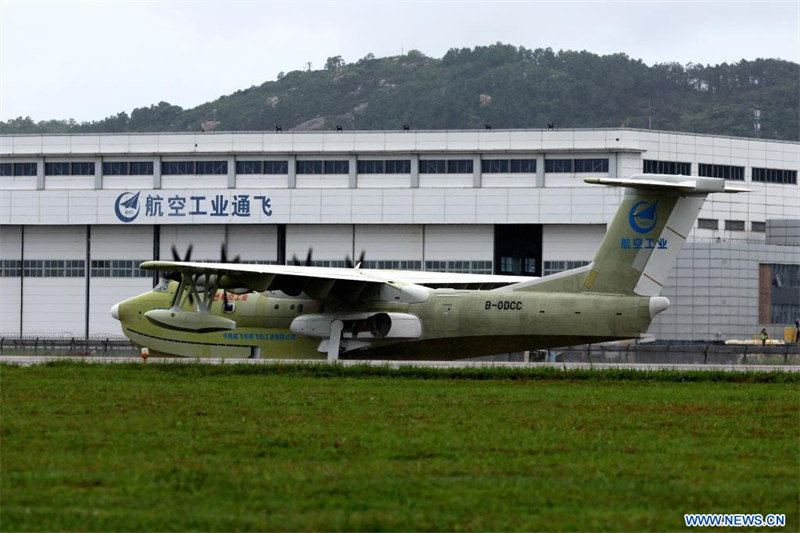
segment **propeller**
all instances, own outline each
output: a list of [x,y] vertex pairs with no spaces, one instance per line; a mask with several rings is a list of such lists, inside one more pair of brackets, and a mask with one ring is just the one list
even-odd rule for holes
[[[189,244],[183,257],[182,258],[174,242],[171,247],[171,253],[172,257],[175,262],[190,262],[193,249],[193,243]],[[222,242],[220,252],[220,263],[241,263],[241,258],[239,253],[229,260],[227,250],[227,242]],[[164,278],[174,281],[180,282],[182,278],[181,272],[175,271],[169,271],[164,274]],[[223,288],[223,298],[225,307],[228,304],[227,289]],[[206,276],[201,276],[204,280],[206,285],[215,280],[209,279],[212,275]],[[194,297],[190,291],[187,298],[190,304],[194,305]],[[213,283],[218,283],[222,274],[217,274],[217,280]]]
[[[309,248],[307,254],[305,261],[305,266],[312,266],[312,256],[313,248]],[[292,264],[295,266],[304,266],[297,258],[296,254],[293,254],[292,259]]]
[[[241,262],[241,258],[239,254],[235,255],[229,262],[227,256],[227,242],[223,242],[221,245],[220,258],[220,263],[232,263],[236,264]],[[223,309],[227,308],[228,300],[227,296],[228,292],[224,287],[223,290]]]
[[[172,257],[175,262],[190,262],[193,248],[192,242],[188,246],[184,258],[181,257],[174,242],[171,246],[171,251]],[[176,271],[165,272],[163,277],[172,281],[181,282],[182,276],[180,272]],[[194,298],[190,291],[188,296],[190,305],[194,305]],[[178,295],[176,292],[176,299]]]
[[[173,243],[171,247],[171,250],[173,261],[178,262],[190,262],[193,248],[193,244],[191,242],[188,246],[184,258],[181,258],[179,253],[175,244]],[[171,271],[165,273],[164,277],[170,280],[180,282],[181,278],[180,272],[175,271]]]
[[360,268],[364,261],[365,255],[365,250],[362,250],[358,259],[358,261],[354,264],[350,258],[348,254],[346,257],[345,262],[347,268]]
[[193,245],[191,242],[188,246],[186,250],[185,257],[182,259],[179,253],[175,244],[173,243],[171,246],[171,250],[172,256],[174,261],[179,262],[190,262],[193,249]]
[[235,256],[228,262],[227,255],[227,243],[223,242],[221,246],[221,252],[220,257],[221,255],[220,263],[241,263],[241,258],[239,254]]

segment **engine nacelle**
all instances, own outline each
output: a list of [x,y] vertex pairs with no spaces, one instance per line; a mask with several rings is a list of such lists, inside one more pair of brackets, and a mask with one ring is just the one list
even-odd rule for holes
[[343,321],[342,339],[382,339],[387,338],[400,339],[421,338],[422,328],[419,318],[415,315],[404,313],[387,313],[383,312],[378,313],[317,314],[311,314],[299,316],[292,321],[290,328],[292,332],[303,336],[315,338],[328,338],[331,334],[331,323],[335,320]]

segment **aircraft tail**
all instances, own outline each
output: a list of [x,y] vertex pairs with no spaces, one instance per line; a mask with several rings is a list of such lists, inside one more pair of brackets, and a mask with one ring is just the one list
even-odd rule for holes
[[638,174],[626,179],[604,178],[586,178],[587,183],[626,187],[625,195],[591,264],[585,267],[511,286],[505,289],[541,292],[586,292],[627,295],[658,296],[697,217],[708,194],[718,192],[746,192],[750,190],[726,184],[724,179],[670,175]]

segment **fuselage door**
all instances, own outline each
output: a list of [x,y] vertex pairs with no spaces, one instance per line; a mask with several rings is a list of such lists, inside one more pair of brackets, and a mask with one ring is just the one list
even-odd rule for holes
[[437,302],[436,306],[435,324],[435,328],[440,331],[454,331],[458,329],[458,322],[459,300],[456,298],[444,298]]

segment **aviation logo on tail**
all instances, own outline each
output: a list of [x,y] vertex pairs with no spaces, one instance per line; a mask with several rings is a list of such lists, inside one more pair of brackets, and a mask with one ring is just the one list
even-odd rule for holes
[[140,211],[139,200],[140,191],[135,194],[128,192],[124,192],[117,197],[115,204],[115,211],[116,215],[120,221],[127,223],[131,222],[136,219]]
[[638,233],[643,234],[648,233],[654,229],[657,224],[657,202],[648,203],[650,202],[641,201],[633,205],[629,213],[629,222],[632,229]]

